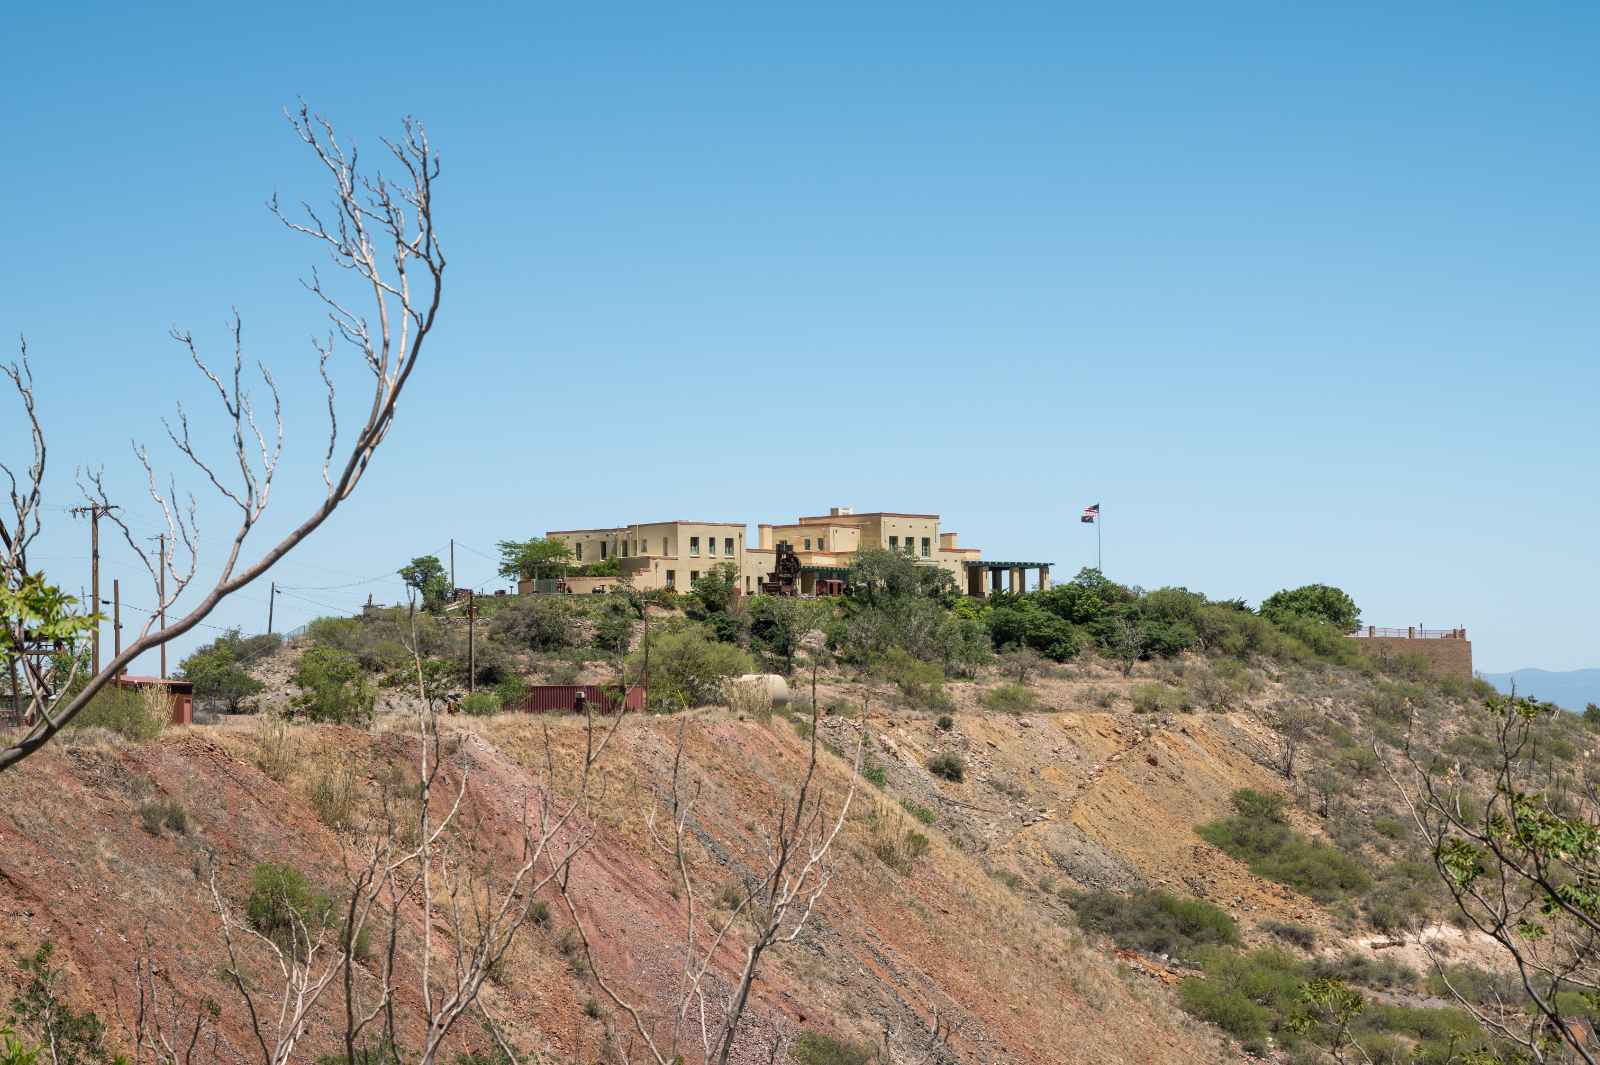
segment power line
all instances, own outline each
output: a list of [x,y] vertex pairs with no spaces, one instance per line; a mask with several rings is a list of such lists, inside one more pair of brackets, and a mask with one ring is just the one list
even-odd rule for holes
[[461,541],[457,540],[456,545],[464,548],[470,552],[496,564],[500,563],[501,559],[489,555]]
[[[295,586],[279,585],[279,590],[321,591],[340,590],[379,582],[397,576],[404,565],[375,576],[361,579],[346,583],[327,586]],[[339,572],[331,569],[328,572]]]
[[319,608],[339,612],[347,612],[349,608],[325,603],[300,594],[292,590],[279,586],[278,591],[279,595],[286,595]]

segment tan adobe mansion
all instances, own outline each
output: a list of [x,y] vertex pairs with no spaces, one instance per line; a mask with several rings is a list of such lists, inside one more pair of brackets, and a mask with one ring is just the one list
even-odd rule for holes
[[[1038,570],[1038,588],[1050,587],[1049,563],[984,561],[978,548],[959,546],[955,532],[940,532],[938,515],[882,512],[856,513],[849,507],[833,507],[827,515],[802,517],[792,524],[758,524],[759,543],[748,546],[744,523],[685,521],[644,522],[611,528],[548,531],[546,537],[568,544],[575,564],[584,565],[616,559],[622,577],[639,590],[670,589],[687,592],[701,575],[720,563],[730,563],[737,569],[739,590],[754,595],[775,567],[777,544],[787,541],[801,561],[800,593],[814,595],[818,578],[843,577],[857,552],[866,548],[899,551],[949,572],[961,590],[976,597],[1004,589],[1023,590],[1028,569]],[[570,577],[565,588],[572,592],[606,591],[620,577]],[[525,594],[534,590],[532,582],[524,581],[520,590]]]

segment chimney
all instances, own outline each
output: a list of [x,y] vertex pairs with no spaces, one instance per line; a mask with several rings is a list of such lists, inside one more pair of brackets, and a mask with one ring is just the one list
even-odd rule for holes
[[760,549],[765,550],[769,550],[773,549],[773,526],[769,523],[762,523],[758,525],[758,544]]

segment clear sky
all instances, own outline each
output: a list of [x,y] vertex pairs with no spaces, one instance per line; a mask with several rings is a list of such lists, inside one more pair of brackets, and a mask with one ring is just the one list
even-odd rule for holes
[[[249,354],[271,362],[286,386],[292,440],[272,512],[285,524],[320,488],[321,412],[309,339],[322,321],[297,281],[318,256],[270,220],[266,196],[323,198],[317,175],[278,112],[301,95],[367,147],[415,113],[444,153],[437,212],[451,262],[442,319],[379,462],[349,505],[279,568],[279,628],[399,590],[388,571],[457,537],[460,582],[494,588],[493,542],[563,528],[659,519],[784,520],[832,506],[932,512],[991,557],[1054,561],[1059,580],[1094,559],[1094,531],[1076,520],[1083,505],[1104,504],[1105,569],[1116,580],[1250,598],[1313,580],[1346,587],[1376,625],[1468,626],[1480,669],[1600,666],[1596,399],[1600,327],[1600,10],[1591,4],[648,5],[30,5],[5,17],[0,328],[29,337],[52,446],[54,505],[73,504],[72,465],[98,462],[135,493],[129,437],[161,443],[159,414],[204,394],[166,329],[180,323],[220,354],[230,305],[243,315]],[[35,557],[73,591],[85,581],[88,528],[60,513]],[[212,621],[263,628],[266,585],[250,588]],[[147,602],[124,551],[107,548],[105,577],[122,576],[129,605]],[[0,406],[0,449],[18,455],[17,408]],[[215,549],[229,515],[202,500],[201,519]],[[151,508],[130,495],[130,516],[153,532]]]

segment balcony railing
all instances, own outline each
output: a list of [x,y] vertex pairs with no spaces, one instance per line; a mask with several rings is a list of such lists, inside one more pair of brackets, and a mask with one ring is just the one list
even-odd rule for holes
[[1419,627],[1399,628],[1391,627],[1363,626],[1347,635],[1359,638],[1449,639],[1467,640],[1465,627],[1445,630],[1426,629]]

